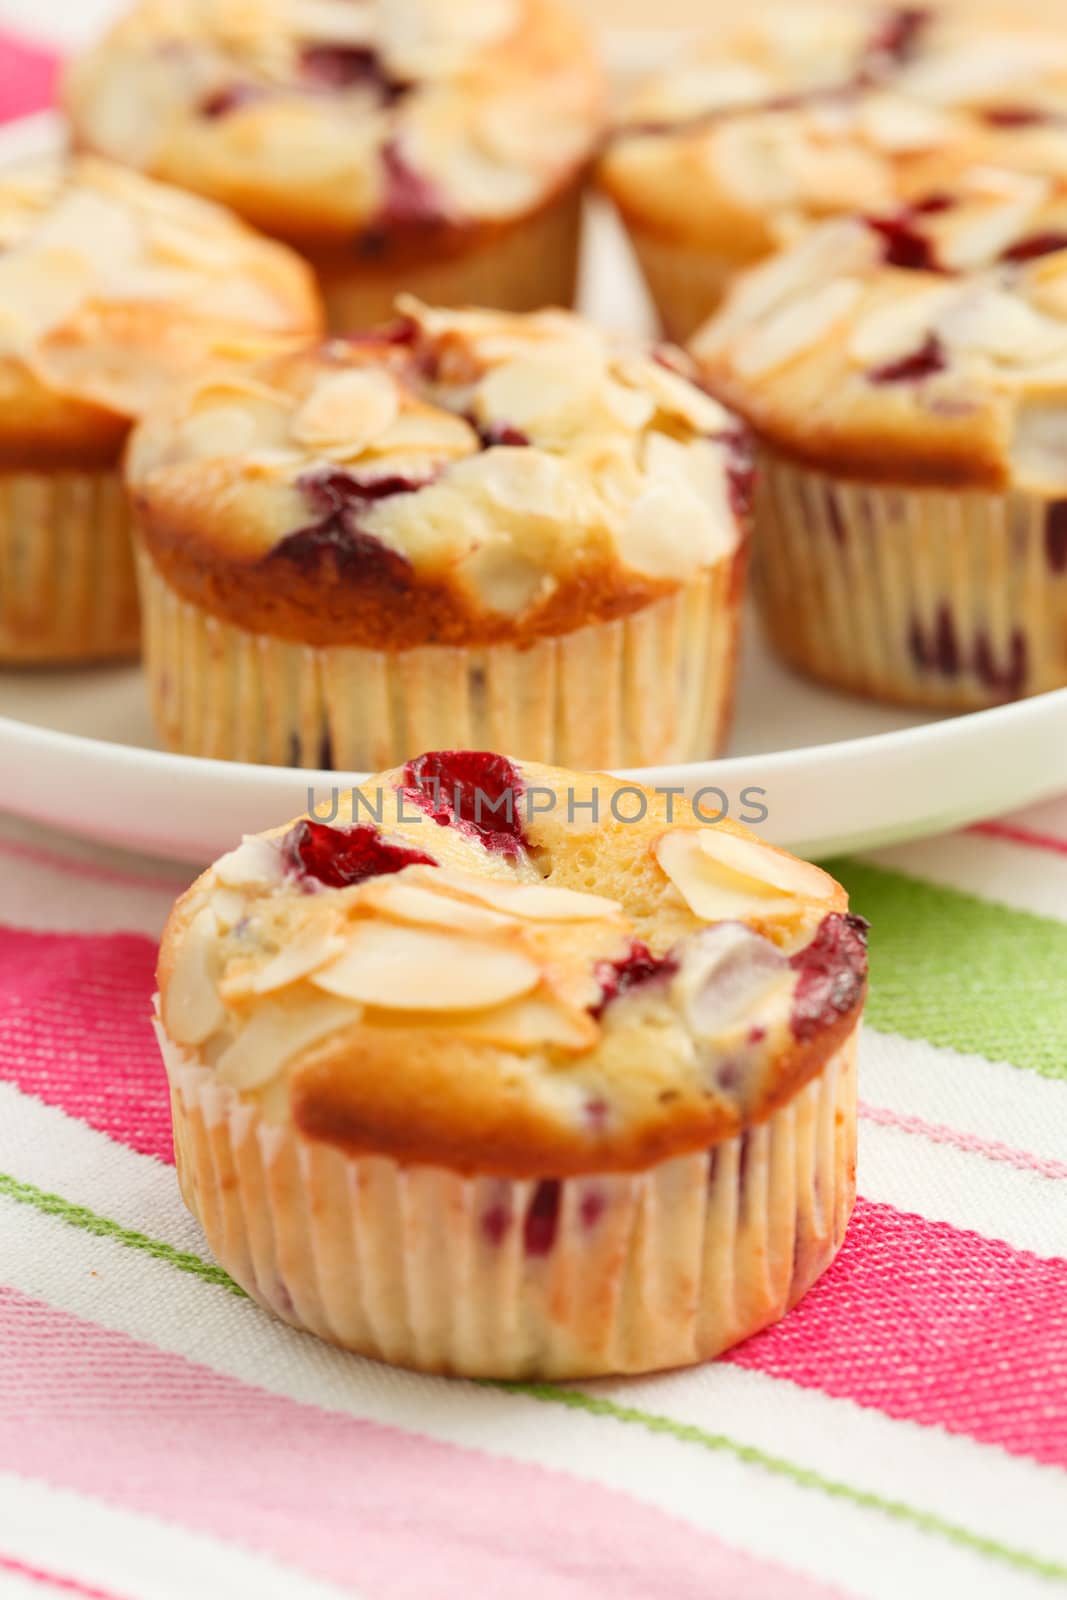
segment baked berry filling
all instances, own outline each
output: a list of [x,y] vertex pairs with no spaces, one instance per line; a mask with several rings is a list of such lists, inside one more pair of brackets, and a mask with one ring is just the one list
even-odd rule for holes
[[365,87],[376,91],[384,104],[391,105],[411,90],[411,84],[393,77],[386,69],[378,52],[367,46],[316,44],[305,47],[300,56],[300,75],[304,82],[319,88],[337,90]]
[[317,569],[325,559],[331,559],[341,577],[379,577],[395,583],[409,581],[412,570],[410,561],[358,526],[359,510],[377,500],[422,489],[430,479],[417,480],[400,475],[358,476],[344,469],[332,468],[304,475],[297,483],[318,520],[283,538],[271,555],[294,563],[303,570]]
[[900,67],[915,59],[923,32],[930,21],[930,13],[925,7],[903,7],[889,13],[880,27],[868,43],[864,53],[870,70],[877,71],[885,66]]
[[677,969],[677,959],[671,955],[656,957],[643,942],[634,940],[626,956],[619,961],[599,961],[594,968],[594,975],[601,988],[601,998],[589,1011],[598,1020],[609,1003],[626,993],[673,974]]
[[916,229],[912,221],[913,212],[892,217],[867,217],[865,221],[870,229],[879,235],[882,241],[883,257],[886,264],[908,270],[941,271],[932,242]]
[[1058,499],[1049,502],[1046,509],[1045,530],[1045,542],[1048,565],[1053,573],[1060,574],[1067,572],[1067,499]]
[[791,1032],[798,1041],[807,1042],[824,1028],[850,1015],[861,1000],[868,970],[867,943],[868,925],[863,918],[849,914],[832,913],[823,920],[810,943],[790,957],[790,965],[798,974],[790,1019]]
[[200,115],[210,120],[220,119],[244,108],[266,97],[268,91],[260,85],[236,82],[216,89],[205,95],[199,103],[198,110]]
[[427,753],[408,762],[404,769],[403,795],[440,825],[455,827],[468,836],[478,838],[484,847],[514,860],[527,845],[518,803],[525,787],[518,771],[508,759],[489,752],[447,751]]
[[982,120],[991,127],[1008,130],[1025,128],[1048,124],[1055,120],[1049,113],[1038,109],[1020,106],[1005,105],[1005,106],[984,108],[980,113]]
[[981,627],[974,636],[973,650],[969,652],[962,645],[949,607],[943,604],[938,610],[932,628],[926,629],[917,617],[912,620],[909,631],[909,649],[913,663],[919,672],[937,674],[950,680],[970,669],[981,683],[1001,698],[1008,700],[1018,698],[1024,690],[1028,672],[1028,651],[1026,638],[1018,628],[1012,630],[1003,658],[999,658],[987,631]]
[[475,427],[483,447],[487,449],[497,446],[528,447],[531,442],[529,437],[523,432],[505,423],[493,423],[482,425],[471,423]]
[[870,382],[877,384],[889,384],[908,381],[915,382],[945,370],[947,363],[944,347],[936,334],[930,333],[921,345],[914,351],[905,356],[870,370],[867,375]]
[[738,522],[742,523],[751,515],[756,479],[756,467],[750,436],[744,428],[738,427],[716,437],[727,445],[726,473],[728,494],[731,509]]
[[549,1179],[538,1182],[526,1213],[523,1233],[525,1254],[535,1257],[545,1256],[550,1253],[557,1237],[561,1199],[561,1185],[559,1180]]
[[348,888],[375,877],[396,873],[411,865],[438,866],[435,859],[416,848],[390,843],[370,824],[358,824],[350,828],[338,828],[311,820],[302,820],[291,828],[282,842],[282,854],[288,872],[302,883],[313,881],[332,888]]
[[1024,237],[1002,252],[1000,260],[1006,263],[1024,263],[1067,248],[1067,233],[1063,232],[1050,231]]

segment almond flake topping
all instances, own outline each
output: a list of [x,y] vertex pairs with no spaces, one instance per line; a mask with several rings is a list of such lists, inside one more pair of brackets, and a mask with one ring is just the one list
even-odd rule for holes
[[654,851],[659,864],[694,914],[709,922],[779,913],[799,901],[831,902],[838,891],[833,879],[821,870],[746,837],[730,833],[719,827],[671,829],[657,840]]
[[408,1012],[476,1010],[502,1004],[534,989],[542,979],[539,965],[516,949],[421,928],[375,924],[356,924],[349,933],[344,954],[310,980],[321,990],[365,1005]]

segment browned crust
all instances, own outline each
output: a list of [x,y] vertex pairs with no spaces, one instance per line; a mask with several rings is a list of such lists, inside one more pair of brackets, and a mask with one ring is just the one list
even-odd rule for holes
[[[750,426],[760,445],[793,462],[832,477],[882,486],[1003,492],[1011,483],[1010,471],[998,438],[997,418],[989,405],[960,410],[958,414],[924,415],[916,407],[895,418],[884,415],[864,429],[843,413],[841,419],[817,416],[814,410],[820,385],[824,392],[853,375],[828,367],[812,370],[795,390],[776,375],[773,396],[764,395],[732,375],[726,363],[704,360],[701,364],[710,390]],[[786,403],[791,397],[796,415],[786,415]]]
[[[266,160],[254,174],[239,171],[219,155],[223,139],[204,141],[190,158],[188,137],[143,167],[150,175],[221,202],[265,233],[289,243],[311,258],[336,251],[348,257],[348,271],[359,259],[353,247],[359,230],[379,227],[375,216],[343,214],[337,203],[336,184],[318,175],[310,181],[300,172],[286,182]],[[565,5],[548,0],[527,0],[511,34],[481,50],[467,68],[467,92],[517,79],[523,87],[540,76],[544,83],[546,118],[554,115],[551,79],[581,63],[585,92],[586,149],[591,160],[605,122],[604,79],[586,26]],[[400,265],[441,251],[460,253],[492,236],[496,223],[447,223],[436,238],[428,228],[381,227],[393,263]],[[83,112],[75,77],[67,80],[63,96],[75,151],[117,156],[95,143]],[[545,173],[544,204],[586,177],[587,158],[578,164]],[[206,125],[192,106],[178,128],[201,139]],[[131,22],[122,18],[95,51],[106,54],[112,36],[124,46]],[[141,39],[142,52],[163,41]],[[522,214],[527,218],[541,208],[542,201]],[[454,86],[457,95],[466,91],[462,82]],[[495,94],[504,99],[505,87],[496,87]],[[339,122],[338,139],[344,138],[344,124]],[[258,111],[270,115],[268,101]]]
[[[568,633],[588,624],[626,616],[677,590],[678,581],[634,578],[612,563],[591,564],[563,577],[550,597],[518,618],[477,610],[462,589],[445,575],[418,572],[399,557],[388,557],[356,575],[340,570],[329,553],[306,569],[275,548],[262,556],[224,554],[189,527],[153,511],[148,495],[134,491],[132,499],[137,535],[165,582],[189,603],[244,630],[319,648],[350,646],[396,651],[422,645],[471,647],[496,644],[531,645],[539,639]],[[730,556],[735,576],[742,569],[743,553]]]
[[[708,1149],[767,1119],[817,1075],[858,1025],[866,989],[852,1010],[825,1028],[809,1043],[795,1043],[775,1060],[770,1075],[773,1086],[749,1119],[717,1102],[680,1098],[662,1106],[656,1119],[643,1119],[639,1127],[594,1137],[499,1095],[490,1101],[464,1086],[462,1065],[471,1061],[471,1042],[459,1042],[445,1029],[360,1030],[358,1069],[339,1070],[336,1044],[306,1059],[290,1078],[290,1104],[295,1125],[306,1137],[338,1146],[350,1155],[382,1154],[404,1163],[442,1165],[452,1171],[516,1178],[567,1177],[593,1173],[640,1171],[670,1158]],[[433,1127],[421,1125],[405,1075],[396,1073],[396,1060],[417,1055],[426,1102],[434,1104]]]
[[95,404],[65,396],[41,384],[22,363],[12,358],[1,358],[0,363],[0,471],[94,469],[117,466],[130,425],[128,419]]
[[489,249],[568,199],[580,197],[586,186],[591,166],[585,161],[561,175],[532,208],[511,217],[489,220],[460,219],[375,225],[340,236],[317,235],[307,232],[276,234],[308,259],[320,280],[327,284],[336,278],[349,279],[357,271],[371,282],[380,277],[393,282],[396,273],[405,268],[451,261]]

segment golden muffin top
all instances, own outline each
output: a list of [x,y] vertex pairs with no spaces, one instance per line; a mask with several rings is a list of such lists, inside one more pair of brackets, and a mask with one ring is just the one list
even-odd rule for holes
[[568,631],[593,618],[623,615],[736,554],[745,536],[747,459],[736,419],[694,382],[696,366],[680,351],[612,338],[572,314],[434,310],[404,298],[401,320],[391,328],[278,357],[250,371],[191,382],[145,421],[130,443],[128,477],[142,538],[168,581],[188,598],[247,628],[316,645],[359,643],[372,647],[527,639]]
[[256,1101],[267,1117],[349,1150],[515,1177],[636,1169],[676,1154],[701,1150],[763,1119],[814,1075],[857,1025],[866,985],[865,925],[847,914],[847,897],[835,880],[726,821],[711,824],[678,795],[474,752],[436,752],[367,782],[327,824],[309,817],[251,839],[216,863],[177,904],[164,935],[159,972],[162,1027],[188,1068],[210,1069],[225,1092]]
[[283,335],[312,335],[321,327],[321,310],[309,269],[291,251],[256,234],[223,209],[95,158],[50,160],[3,171],[0,182],[0,458],[23,464],[84,452],[112,458],[129,423],[179,375],[267,349]]
[[273,233],[309,242],[432,223],[509,218],[532,210],[572,178],[591,154],[602,120],[602,80],[593,48],[578,22],[558,0],[141,0],[68,74],[65,99],[77,143],[221,200]]
[[1067,183],[979,168],[949,187],[898,209],[821,223],[793,246],[740,276],[722,309],[698,334],[692,346],[716,392],[739,410],[765,439],[797,458],[842,474],[884,481],[1021,489],[1052,497],[1067,492]]

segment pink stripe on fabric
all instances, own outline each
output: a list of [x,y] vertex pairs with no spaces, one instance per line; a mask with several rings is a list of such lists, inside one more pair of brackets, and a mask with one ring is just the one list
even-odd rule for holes
[[193,879],[184,880],[177,874],[173,880],[152,873],[146,874],[98,865],[56,852],[14,841],[0,839],[0,855],[29,862],[67,876],[74,876],[119,887],[136,889],[161,893],[175,900]]
[[5,1571],[28,1581],[81,1597],[85,1600],[122,1600],[115,1592],[84,1583],[74,1578],[48,1571],[38,1566],[28,1564],[16,1558],[0,1554],[0,1572]]
[[974,825],[969,831],[981,835],[1023,845],[1028,847],[1053,853],[1067,855],[1067,839],[1004,822],[992,821]]
[[59,62],[59,57],[53,52],[30,43],[6,30],[0,30],[0,122],[8,121],[46,109],[54,100]]
[[465,1595],[500,1595],[515,1600],[706,1600],[713,1595],[759,1600],[827,1600],[840,1591],[745,1554],[639,1500],[566,1474],[488,1455],[284,1399],[5,1289],[0,1290],[0,1437],[6,1467],[257,1550],[326,1581],[399,1600],[452,1600]]
[[1052,1179],[1067,1179],[1067,1164],[1050,1158],[1044,1158],[1002,1143],[959,1131],[947,1125],[931,1123],[921,1118],[860,1102],[858,1108],[861,1119],[883,1126],[887,1126],[999,1162]]
[[171,1124],[165,1075],[150,1022],[156,950],[151,940],[135,935],[64,935],[0,929],[0,1079],[79,1119],[142,1154],[172,1162]]
[[1048,1260],[940,1222],[930,1221],[860,1198],[841,1253],[831,1269],[782,1323],[748,1341],[725,1358],[737,1364],[882,1411],[892,1417],[945,1429],[1051,1465],[1067,1465],[1067,1260]]

